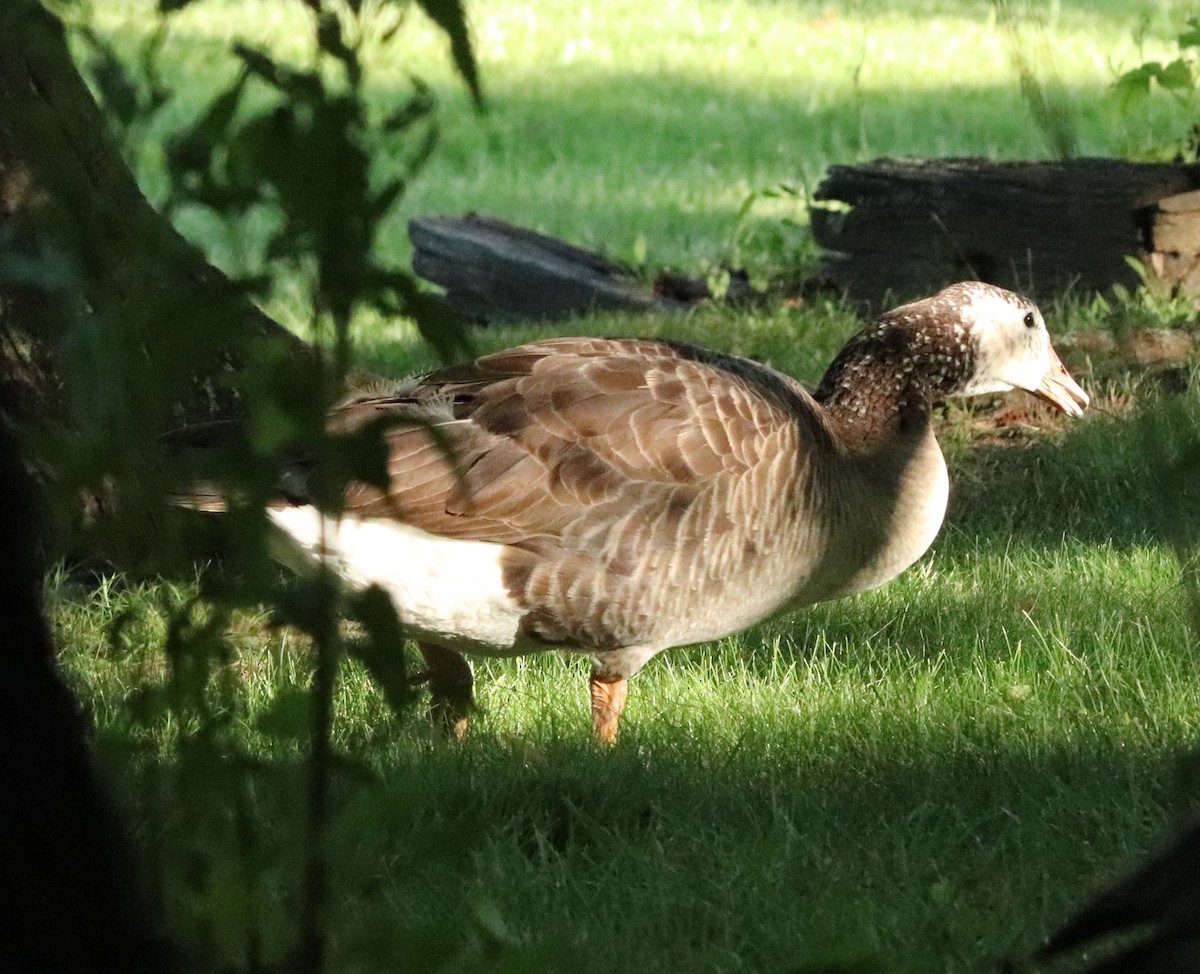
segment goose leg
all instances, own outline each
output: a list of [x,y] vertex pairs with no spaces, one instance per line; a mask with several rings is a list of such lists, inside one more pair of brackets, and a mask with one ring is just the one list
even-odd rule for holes
[[624,678],[608,679],[593,671],[590,681],[590,689],[593,731],[598,739],[605,744],[614,744],[617,738],[620,716],[624,708],[628,694],[628,681]]
[[597,653],[590,679],[590,692],[594,735],[604,744],[614,744],[617,738],[620,718],[628,697],[628,679],[638,672],[645,663],[660,651],[661,647],[645,646],[634,646]]
[[416,643],[428,667],[423,676],[430,689],[430,714],[432,721],[446,732],[447,736],[455,740],[462,740],[467,732],[469,715],[474,710],[472,670],[467,660],[459,653],[434,644]]

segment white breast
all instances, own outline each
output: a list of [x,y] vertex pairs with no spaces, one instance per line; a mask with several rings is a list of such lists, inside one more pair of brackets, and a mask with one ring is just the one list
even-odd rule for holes
[[[401,620],[415,638],[423,637],[458,650],[493,655],[506,655],[529,651],[518,639],[518,626],[522,613],[504,584],[501,563],[503,545],[441,538],[394,520],[349,518],[337,521],[322,517],[313,506],[269,510],[271,521],[296,543],[307,558],[326,557],[334,570],[349,584],[360,589],[378,583],[391,597]],[[277,556],[286,564],[293,560],[281,551]]]

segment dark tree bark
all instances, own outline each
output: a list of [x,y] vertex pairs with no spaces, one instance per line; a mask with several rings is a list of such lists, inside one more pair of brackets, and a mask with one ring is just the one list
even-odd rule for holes
[[158,933],[141,891],[126,838],[95,772],[86,744],[84,720],[55,669],[53,645],[41,606],[42,572],[37,556],[36,513],[31,483],[8,432],[0,425],[0,533],[5,539],[5,555],[0,568],[0,631],[3,635],[0,675],[0,848],[5,866],[0,871],[0,906],[6,931],[3,950],[5,970],[81,974],[152,974],[182,970],[179,958]]
[[[0,7],[0,230],[30,253],[66,255],[73,288],[55,293],[0,273],[0,374],[8,388],[6,401],[20,423],[56,414],[62,390],[51,347],[41,340],[50,316],[88,314],[100,322],[121,322],[142,328],[147,369],[174,365],[189,354],[188,331],[202,337],[208,328],[228,329],[232,323],[281,342],[300,355],[306,346],[258,309],[150,206],[121,157],[92,96],[71,60],[62,25],[35,0],[6,0]],[[197,392],[179,405],[180,418],[193,422],[228,417],[237,404],[212,393],[211,375],[237,366],[219,355],[186,363],[196,375]],[[172,328],[181,318],[188,321],[189,329]]]

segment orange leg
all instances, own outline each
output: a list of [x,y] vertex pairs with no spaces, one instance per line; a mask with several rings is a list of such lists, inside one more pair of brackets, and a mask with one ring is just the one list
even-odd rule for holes
[[464,657],[456,652],[434,644],[418,643],[418,647],[428,667],[422,676],[430,689],[430,716],[434,723],[444,729],[449,738],[461,741],[467,733],[469,716],[475,707],[473,696],[473,677],[470,665]]
[[593,672],[590,681],[590,689],[593,725],[593,730],[597,738],[605,744],[615,744],[618,733],[620,716],[625,706],[628,694],[628,682],[625,678],[605,679]]

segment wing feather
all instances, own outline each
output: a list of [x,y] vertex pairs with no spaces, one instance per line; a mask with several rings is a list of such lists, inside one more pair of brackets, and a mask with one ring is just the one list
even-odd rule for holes
[[[807,394],[787,378],[755,364],[669,343],[584,338],[549,340],[501,352],[429,375],[403,395],[355,401],[336,422],[346,427],[388,413],[396,422],[387,434],[392,478],[387,494],[357,484],[347,498],[347,512],[362,517],[396,516],[434,534],[509,543],[531,537],[555,538],[611,503],[644,511],[684,511],[690,503],[677,487],[727,481],[726,497],[739,493],[734,483],[756,466],[781,428],[807,423],[812,440],[827,436]],[[426,427],[435,424],[458,461],[454,465]],[[429,414],[433,404],[448,404],[453,417],[440,422]],[[659,533],[677,531],[684,520],[668,516]]]

